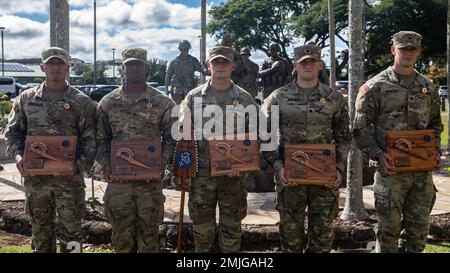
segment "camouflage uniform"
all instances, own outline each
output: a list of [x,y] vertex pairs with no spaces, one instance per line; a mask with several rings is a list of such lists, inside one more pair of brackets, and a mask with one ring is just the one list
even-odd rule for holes
[[[432,83],[424,76],[416,71],[414,80],[410,86],[401,81],[393,69],[391,66],[371,79],[361,87],[357,98],[355,120],[353,133],[357,146],[373,160],[378,160],[379,155],[386,150],[385,131],[392,131],[434,129],[436,138],[437,150],[440,151],[440,135],[442,131],[442,126],[440,114],[440,102],[438,92],[434,90]],[[401,228],[405,229],[407,252],[420,252],[424,249],[428,232],[428,221],[431,210],[434,203],[435,191],[431,172],[425,172],[403,173],[391,175],[385,173],[380,163],[375,176],[374,192],[375,196],[375,206],[377,210],[379,221],[377,233],[377,238],[381,252],[399,252],[398,244]],[[420,48],[421,36],[414,32],[401,32],[394,35],[393,43],[395,47],[411,46]]]
[[[98,146],[97,161],[104,166],[110,166],[111,141],[130,141],[144,139],[163,140],[162,162],[166,166],[170,166],[174,143],[170,133],[172,124],[171,113],[174,103],[170,98],[162,94],[148,85],[146,90],[136,99],[131,99],[123,85],[107,95],[100,101],[97,112],[97,125],[98,131],[97,136]],[[162,184],[138,180],[120,181],[108,184],[104,198],[106,215],[113,227],[112,242],[115,252],[159,252],[159,225],[163,222],[164,212],[164,204],[165,198],[162,192]],[[146,62],[146,51],[138,48],[125,49],[122,54],[124,60],[133,59]]]
[[[66,251],[65,245],[71,241],[81,242],[81,219],[84,214],[84,207],[85,187],[83,175],[84,169],[89,171],[94,161],[96,149],[95,135],[96,131],[95,118],[95,107],[90,98],[67,83],[66,89],[62,92],[60,100],[49,100],[46,82],[37,87],[27,90],[18,96],[13,105],[6,134],[7,153],[11,156],[21,155],[23,158],[26,136],[53,136],[64,135],[77,136],[76,166],[78,170],[74,176],[46,176],[24,177],[26,200],[26,212],[31,217],[32,229],[32,247],[35,252],[56,252],[56,236],[60,240],[61,252]],[[66,64],[70,63],[68,53],[59,48],[51,48],[43,52],[42,57],[44,63],[53,58],[62,59]],[[60,225],[56,235],[55,226],[55,214]],[[63,106],[67,103],[71,106],[68,110]]]
[[[167,91],[172,94],[173,100],[178,104],[181,102],[188,92],[196,86],[194,75],[195,71],[203,73],[204,69],[198,60],[194,57],[190,55],[184,56],[180,55],[170,62],[166,72],[165,85],[171,87],[170,91]],[[179,49],[190,49],[191,47],[188,41],[184,40],[180,42]]]
[[[258,88],[257,77],[259,69],[259,67],[257,64],[250,60],[246,61],[243,57],[242,59],[243,63],[243,70],[241,84],[240,86],[254,97],[256,97],[258,92]],[[243,48],[241,51],[241,55],[246,55],[251,56],[250,51],[248,48]]]
[[279,55],[280,48],[278,44],[272,44],[271,47],[277,47],[277,53],[272,55],[272,56],[264,61],[260,70],[257,76],[261,79],[263,90],[263,97],[265,98],[269,96],[272,91],[288,83],[291,75],[292,69],[289,61]]
[[[238,252],[240,248],[242,231],[241,228],[241,222],[247,213],[247,194],[243,177],[233,178],[227,176],[221,177],[211,177],[210,168],[210,155],[208,141],[204,139],[197,141],[199,158],[198,159],[198,170],[197,177],[192,178],[188,204],[190,217],[193,222],[195,245],[195,252],[205,252],[212,251],[215,237],[216,217],[216,206],[219,205],[219,247],[222,252]],[[211,93],[210,88],[210,80],[208,82],[190,91],[182,103],[180,108],[181,122],[186,117],[183,113],[190,110],[192,121],[194,121],[194,98],[202,97],[202,110],[208,105],[217,105],[222,109],[225,114],[226,105],[233,105],[234,98],[231,96],[237,97],[240,105],[244,106],[244,108],[248,105],[256,105],[251,95],[247,92],[235,84],[232,84],[229,97],[219,104]],[[210,61],[215,56],[219,54],[214,50],[226,48],[220,57],[233,61],[233,56],[232,49],[227,47],[216,47],[210,53]],[[200,135],[206,123],[212,119],[203,117],[202,128],[195,127],[196,135]],[[226,129],[225,118],[222,124]],[[248,117],[245,124],[248,124]],[[238,111],[238,115],[243,114]]]
[[[308,98],[299,88],[296,81],[292,82],[274,91],[265,101],[262,111],[270,118],[271,106],[278,105],[280,113],[279,121],[280,145],[278,149],[272,152],[264,152],[266,160],[272,163],[277,172],[283,167],[284,153],[283,148],[285,144],[298,144],[302,143],[319,144],[336,144],[336,159],[337,167],[340,171],[344,170],[346,156],[351,138],[349,129],[348,112],[342,96],[330,87],[319,82]],[[329,252],[332,246],[333,238],[332,222],[337,213],[339,191],[320,186],[301,185],[286,187],[281,184],[277,176],[277,184],[276,189],[278,193],[276,207],[280,214],[280,239],[283,252],[300,252],[305,248],[303,240],[305,210],[308,206],[308,239],[306,252]],[[303,61],[302,57],[320,59],[320,47],[302,46],[294,49],[295,58],[298,62]],[[309,55],[307,50],[316,50],[315,54]]]

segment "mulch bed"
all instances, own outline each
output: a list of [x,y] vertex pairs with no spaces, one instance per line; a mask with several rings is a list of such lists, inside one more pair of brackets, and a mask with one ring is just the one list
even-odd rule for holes
[[[373,210],[367,210],[369,218],[363,221],[343,221],[338,218],[333,223],[335,234],[334,248],[346,249],[365,248],[367,244],[375,240],[376,212]],[[102,204],[92,207],[88,205],[85,217],[82,224],[82,231],[85,242],[96,245],[110,244],[111,226],[106,220]],[[243,235],[242,246],[244,250],[255,251],[263,249],[268,249],[277,250],[279,246],[278,231],[278,225],[243,225]],[[9,202],[0,202],[0,229],[10,233],[26,236],[31,236],[31,225],[24,211],[24,201],[11,201]],[[441,240],[450,240],[450,213],[438,215],[431,216],[430,227],[430,233],[432,239]],[[177,223],[164,223],[160,228],[160,240],[162,248],[168,251],[172,250],[176,247],[177,233]],[[193,233],[191,224],[185,224],[183,227],[183,248],[188,250],[193,248]]]

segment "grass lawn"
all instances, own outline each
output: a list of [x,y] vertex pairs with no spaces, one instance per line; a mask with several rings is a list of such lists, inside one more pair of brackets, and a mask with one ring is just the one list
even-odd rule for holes
[[438,242],[428,243],[425,248],[424,253],[450,253],[450,242],[445,242]]
[[441,116],[442,122],[444,126],[444,129],[441,135],[441,144],[442,148],[447,147],[448,142],[448,109],[446,109],[447,111],[445,112],[441,112]]

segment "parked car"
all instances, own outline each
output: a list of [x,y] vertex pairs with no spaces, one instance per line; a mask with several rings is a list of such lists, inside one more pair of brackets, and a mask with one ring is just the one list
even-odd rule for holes
[[99,102],[103,97],[119,87],[118,85],[101,85],[103,86],[98,86],[90,92],[90,98],[94,101]]
[[90,96],[91,91],[97,88],[98,87],[100,87],[100,85],[94,86],[96,85],[78,85],[74,86],[74,87],[81,91],[85,94],[89,96]]
[[7,95],[10,99],[16,92],[16,90],[15,79],[11,77],[0,77],[0,96],[5,95]]
[[167,95],[166,88],[165,86],[157,86],[156,89],[163,94]]
[[20,94],[20,90],[23,90],[21,89],[25,86],[17,82],[15,84],[15,94],[16,96]]
[[26,83],[28,84],[24,84],[22,88],[19,90],[19,94],[26,90],[40,85],[39,83]]
[[348,81],[336,81],[336,90],[339,92],[344,93],[348,93],[348,83],[349,85]]
[[448,90],[446,85],[442,85],[444,86],[440,86],[438,90],[438,92],[440,97],[445,97],[445,99],[448,95]]

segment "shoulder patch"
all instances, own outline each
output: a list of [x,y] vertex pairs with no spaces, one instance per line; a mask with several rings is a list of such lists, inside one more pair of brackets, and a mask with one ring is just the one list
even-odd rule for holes
[[361,96],[363,96],[367,94],[371,89],[371,87],[366,84],[364,84],[359,88],[358,97]]

